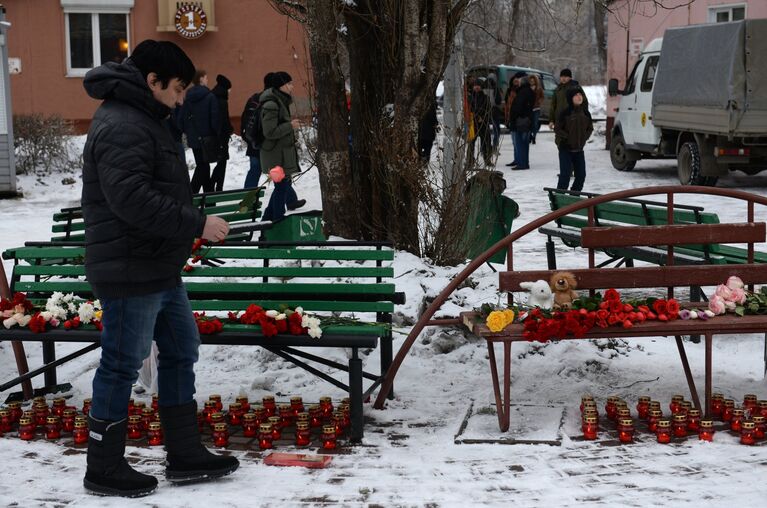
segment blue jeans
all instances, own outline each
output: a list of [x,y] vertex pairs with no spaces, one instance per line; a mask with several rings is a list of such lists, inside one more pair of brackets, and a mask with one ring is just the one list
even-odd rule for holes
[[515,153],[514,158],[520,168],[525,168],[529,167],[529,153],[530,131],[517,131],[513,132]]
[[100,364],[94,376],[91,413],[95,418],[108,421],[118,421],[127,417],[127,408],[133,384],[137,379],[143,360],[150,354],[152,339],[156,341],[159,350],[158,371],[159,405],[164,406],[176,406],[191,402],[195,393],[195,376],[193,368],[198,359],[200,338],[184,284],[172,289],[141,296],[122,298],[101,298],[103,309],[101,343],[102,350]]
[[583,151],[573,152],[567,149],[559,148],[559,158],[560,170],[557,188],[566,190],[568,187],[572,171],[575,170],[575,179],[570,189],[576,191],[582,191],[586,176],[585,157]]
[[262,220],[267,220],[275,222],[281,220],[285,214],[287,204],[291,204],[296,202],[298,198],[292,186],[290,177],[286,176],[281,182],[274,184],[274,188],[267,206],[263,213]]
[[540,113],[541,113],[540,109],[536,109],[538,110],[533,110],[532,122],[531,131],[531,139],[535,139],[540,128]]
[[495,151],[498,147],[499,146],[501,130],[500,129],[500,123],[496,117],[491,114],[492,124],[492,146]]
[[510,132],[512,141],[514,155],[513,156],[513,163],[518,163],[518,159],[517,158],[518,154],[517,141],[516,133],[513,131]]
[[258,183],[260,179],[261,173],[260,154],[256,153],[258,154],[249,157],[250,161],[250,168],[247,174],[245,179],[244,188],[249,188],[258,186]]

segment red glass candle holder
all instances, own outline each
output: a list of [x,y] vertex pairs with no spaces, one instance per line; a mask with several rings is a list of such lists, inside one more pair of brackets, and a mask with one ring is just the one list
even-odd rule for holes
[[687,415],[682,412],[678,412],[678,413],[674,415],[673,422],[673,427],[672,431],[674,436],[679,438],[683,438],[687,436]]
[[696,433],[699,431],[700,427],[701,415],[700,410],[692,408],[687,412],[687,428],[689,432]]
[[37,396],[33,398],[32,403],[32,407],[39,404],[43,404],[47,405],[48,404],[46,399],[45,396]]
[[146,403],[142,401],[136,401],[134,404],[132,413],[129,413],[138,416],[142,416],[144,411],[147,407],[146,408]]
[[325,396],[320,398],[320,408],[323,420],[324,419],[332,418],[333,408],[332,402],[330,397]]
[[640,396],[636,407],[637,411],[637,415],[639,419],[646,420],[648,416],[649,410],[650,409],[649,404],[651,399],[647,396]]
[[279,416],[281,420],[280,424],[282,428],[290,427],[293,423],[294,414],[290,404],[281,404],[278,406],[279,412]]
[[35,422],[38,427],[42,427],[46,425],[47,419],[49,415],[49,407],[44,403],[39,403],[34,406]]
[[36,419],[34,410],[30,409],[29,409],[22,411],[22,417],[20,418],[26,418],[30,419],[35,428],[37,427]]
[[598,414],[595,409],[591,408],[587,408],[582,417],[582,422],[583,420],[584,422],[587,417],[594,417],[598,425],[599,421],[599,417]]
[[215,404],[215,408],[217,412],[221,412],[223,409],[223,405],[221,397],[222,396],[218,394],[214,394],[209,396],[209,400],[214,402]]
[[585,416],[583,419],[582,428],[583,436],[585,440],[593,440],[597,439],[598,427],[597,419],[593,416]]
[[293,396],[290,400],[290,406],[292,410],[294,418],[300,413],[304,412],[304,406],[303,402],[302,397],[298,396]]
[[210,430],[213,431],[216,424],[221,423],[225,423],[225,418],[223,413],[219,412],[214,412],[211,416],[210,426]]
[[26,417],[22,417],[19,421],[19,430],[18,434],[20,439],[28,441],[34,439],[35,435],[36,426],[33,419]]
[[309,407],[310,423],[310,428],[317,428],[322,426],[322,413],[319,405],[312,405]]
[[247,413],[243,415],[242,421],[243,437],[256,437],[258,433],[259,426],[256,422],[256,417],[254,413]]
[[679,405],[679,413],[684,414],[686,415],[693,407],[691,402],[686,400],[683,400]]
[[86,421],[75,421],[73,433],[73,439],[75,444],[84,444],[88,442],[88,429]]
[[344,428],[348,428],[349,427],[351,423],[350,416],[350,406],[347,404],[342,404],[341,407],[341,411],[343,415],[344,419]]
[[674,395],[671,399],[669,406],[670,411],[672,415],[676,414],[679,410],[679,406],[680,404],[684,399],[685,398],[681,395]]
[[141,425],[141,417],[137,415],[131,415],[128,417],[127,432],[127,438],[135,440],[140,439],[143,435]]
[[757,396],[754,394],[746,394],[743,401],[742,405],[743,409],[747,411],[752,414],[757,407]]
[[337,437],[339,437],[342,435],[345,428],[344,425],[344,419],[343,414],[339,412],[335,412],[333,418],[333,423]]
[[153,411],[158,412],[159,410],[159,395],[155,393],[156,394],[152,394],[151,405],[151,409],[152,407]]
[[281,439],[281,418],[278,416],[272,416],[268,418],[268,422],[272,429],[272,439],[273,441]]
[[253,405],[252,408],[252,412],[255,416],[255,422],[257,426],[259,426],[267,421],[268,416],[266,414],[265,408],[260,405]]
[[61,438],[61,426],[60,417],[53,415],[47,417],[45,429],[45,437],[50,440],[57,439]]
[[619,407],[616,411],[616,423],[623,419],[631,418],[630,410],[626,407]]
[[152,423],[155,419],[155,415],[154,410],[150,407],[146,407],[142,410],[141,421],[142,431],[146,432],[149,428],[150,423]]
[[617,429],[618,433],[619,441],[622,443],[629,443],[633,442],[634,430],[634,426],[632,418],[624,418],[619,420]]
[[620,399],[615,396],[611,396],[606,399],[605,408],[605,412],[606,416],[610,419],[614,419],[616,410],[615,405],[616,401]]
[[209,401],[211,400],[205,402],[204,407],[202,413],[206,423],[210,425],[211,421],[212,415],[217,412],[216,409],[216,405],[215,401]]
[[754,445],[756,440],[754,434],[755,426],[753,421],[747,420],[742,423],[740,433],[740,443],[746,445]]
[[267,418],[274,416],[276,413],[276,405],[275,400],[273,396],[265,396],[262,400],[262,404],[264,408]]
[[8,403],[7,407],[11,412],[12,423],[18,423],[22,415],[21,402],[16,401]]
[[656,432],[658,427],[659,422],[663,417],[662,411],[659,409],[651,409],[649,412],[648,424],[648,428],[650,432]]
[[767,418],[767,400],[759,400],[757,403],[757,408],[755,411],[755,415],[757,415],[762,416]]
[[66,406],[66,400],[63,398],[56,398],[53,402],[51,412],[51,414],[59,417],[63,416],[63,412]]
[[662,419],[657,422],[656,437],[658,443],[666,444],[671,442],[671,422],[668,420]]
[[699,429],[698,432],[699,440],[707,441],[712,442],[715,431],[713,425],[713,420],[705,419],[700,421]]
[[595,401],[591,400],[591,401],[588,400],[583,403],[582,404],[582,408],[581,412],[582,416],[587,415],[585,414],[592,413],[596,414],[598,413],[598,409]]
[[91,398],[86,398],[83,400],[83,404],[81,412],[86,416],[88,416],[90,410],[91,404]]
[[328,450],[337,449],[337,441],[336,428],[332,425],[323,426],[323,431],[321,435],[322,444],[322,448]]
[[765,438],[765,431],[767,426],[765,417],[760,415],[756,415],[751,418],[755,425],[754,434],[755,439],[761,440]]
[[240,426],[242,423],[242,417],[244,413],[242,407],[240,403],[235,402],[230,404],[228,414],[228,421],[229,425],[234,426]]
[[133,398],[130,398],[128,402],[128,415],[131,415],[135,414],[135,402]]
[[596,403],[592,395],[582,395],[581,400],[580,409],[581,413],[583,413],[586,405],[588,404],[586,403],[592,403],[596,404]]
[[732,413],[734,409],[734,399],[723,399],[723,407],[721,417],[722,421],[729,422],[732,418]]
[[742,424],[745,419],[745,413],[743,409],[738,408],[732,410],[732,414],[730,420],[730,429],[735,432],[740,432],[742,428]]
[[269,449],[273,449],[273,429],[271,424],[267,423],[260,425],[259,430],[259,448],[262,450]]
[[721,418],[723,407],[724,396],[720,393],[713,393],[711,400],[711,412],[713,417],[717,418]]
[[299,422],[296,426],[296,446],[302,447],[303,446],[309,446],[311,443],[311,437],[310,430],[308,422]]
[[239,396],[236,398],[236,402],[239,403],[243,411],[243,413],[246,413],[250,411],[251,407],[247,396]]
[[12,417],[12,413],[10,409],[5,408],[0,410],[0,433],[4,433],[12,431],[13,424]]
[[62,429],[64,432],[71,433],[73,432],[74,428],[76,414],[76,410],[72,409],[65,409],[63,413],[61,421],[62,425]]
[[310,416],[308,412],[301,412],[296,415],[295,420],[297,426],[300,423],[305,423],[309,424],[310,422]]
[[229,442],[229,438],[228,425],[224,422],[215,424],[213,432],[213,436],[214,446],[219,447],[224,447],[228,446]]
[[163,434],[161,424],[154,421],[150,423],[147,431],[148,443],[149,446],[161,446],[163,443]]

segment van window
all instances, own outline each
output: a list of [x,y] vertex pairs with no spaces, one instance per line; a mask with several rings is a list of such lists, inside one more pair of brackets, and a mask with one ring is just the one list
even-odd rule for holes
[[543,78],[543,89],[546,91],[552,90],[550,91],[556,90],[558,83],[550,76],[544,75]]
[[636,73],[638,68],[644,59],[640,58],[636,63],[627,81],[626,86],[624,91],[624,95],[629,95],[633,93],[635,89],[636,79]]
[[641,92],[648,92],[652,90],[657,68],[659,59],[659,56],[653,56],[649,58],[644,70],[640,88]]

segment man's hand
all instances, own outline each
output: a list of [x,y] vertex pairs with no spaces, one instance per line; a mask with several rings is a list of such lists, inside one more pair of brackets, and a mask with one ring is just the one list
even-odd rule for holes
[[221,242],[227,235],[230,228],[227,221],[217,216],[207,216],[202,236],[204,239],[215,242]]
[[294,119],[290,121],[293,128],[294,129],[298,129],[301,127],[302,123],[299,119]]

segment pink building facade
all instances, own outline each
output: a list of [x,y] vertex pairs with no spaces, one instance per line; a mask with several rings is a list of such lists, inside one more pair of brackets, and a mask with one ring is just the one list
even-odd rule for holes
[[[638,0],[615,0],[609,4],[613,14],[608,17],[607,56],[607,73],[605,81],[611,78],[618,78],[621,89],[643,49],[655,38],[663,37],[664,31],[670,27],[710,23],[734,21],[744,19],[767,18],[767,0],[696,0],[688,5],[688,0],[662,0],[665,7],[677,7],[666,9],[657,7],[654,2]],[[607,148],[610,142],[610,133],[619,102],[619,97],[607,97]]]

